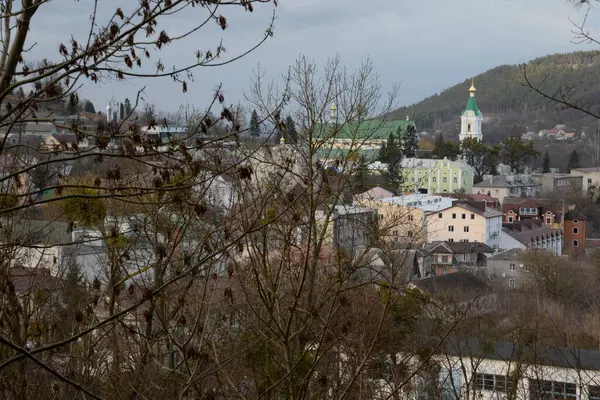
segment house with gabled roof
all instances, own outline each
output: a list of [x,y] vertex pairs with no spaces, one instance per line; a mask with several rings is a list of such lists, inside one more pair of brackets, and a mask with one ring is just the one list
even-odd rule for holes
[[500,239],[500,248],[505,249],[542,249],[547,250],[558,256],[562,254],[563,240],[563,230],[551,228],[538,219],[524,220],[510,224],[503,224]]
[[510,224],[529,219],[539,219],[546,225],[554,229],[563,229],[563,202],[547,200],[536,198],[505,198],[502,208],[503,219],[503,223]]
[[431,264],[436,276],[461,271],[468,271],[476,273],[486,267],[486,259],[495,251],[489,246],[480,242],[435,242],[425,244],[424,248],[431,253]]

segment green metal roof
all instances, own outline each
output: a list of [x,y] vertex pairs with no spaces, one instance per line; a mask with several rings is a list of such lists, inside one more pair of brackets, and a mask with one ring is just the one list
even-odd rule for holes
[[360,122],[356,122],[350,121],[340,125],[323,124],[315,129],[315,136],[320,138],[327,137],[342,139],[355,139],[359,140],[374,139],[387,139],[391,133],[395,133],[399,130],[406,131],[410,125],[415,126],[414,120],[391,120],[387,121],[374,119]]
[[470,96],[465,110],[464,110],[462,114],[463,114],[468,111],[473,111],[477,116],[481,116],[481,113],[479,109],[478,108],[475,98],[475,96]]

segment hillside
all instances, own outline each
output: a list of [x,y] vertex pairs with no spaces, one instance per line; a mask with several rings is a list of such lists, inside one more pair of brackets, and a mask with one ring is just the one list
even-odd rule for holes
[[[526,64],[518,65],[501,65],[474,77],[477,90],[477,102],[485,117],[490,117],[484,132],[484,141],[496,141],[507,135],[548,128],[560,123],[579,130],[595,130],[595,121],[580,112],[572,110],[562,110],[554,103],[550,102],[525,85],[524,66],[530,81],[548,94],[568,93],[571,98],[587,104],[595,104],[600,109],[600,52],[591,51],[551,55],[535,59]],[[463,82],[410,106],[397,109],[391,114],[395,118],[402,118],[409,114],[415,120],[419,129],[427,131],[441,130],[452,135],[457,134],[460,112],[464,109],[468,96],[470,77]]]

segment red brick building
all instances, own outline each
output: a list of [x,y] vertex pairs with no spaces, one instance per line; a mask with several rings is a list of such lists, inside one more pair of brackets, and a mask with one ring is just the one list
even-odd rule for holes
[[575,259],[578,259],[585,254],[586,246],[586,230],[587,218],[581,213],[575,210],[571,210],[564,215],[564,253]]

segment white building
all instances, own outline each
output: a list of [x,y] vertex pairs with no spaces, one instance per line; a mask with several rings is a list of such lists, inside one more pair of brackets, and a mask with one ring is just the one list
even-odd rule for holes
[[473,138],[479,141],[482,141],[483,135],[481,126],[483,117],[482,114],[478,108],[475,98],[476,89],[473,82],[469,90],[470,96],[466,108],[461,115],[461,130],[459,136],[460,142],[468,138]]

